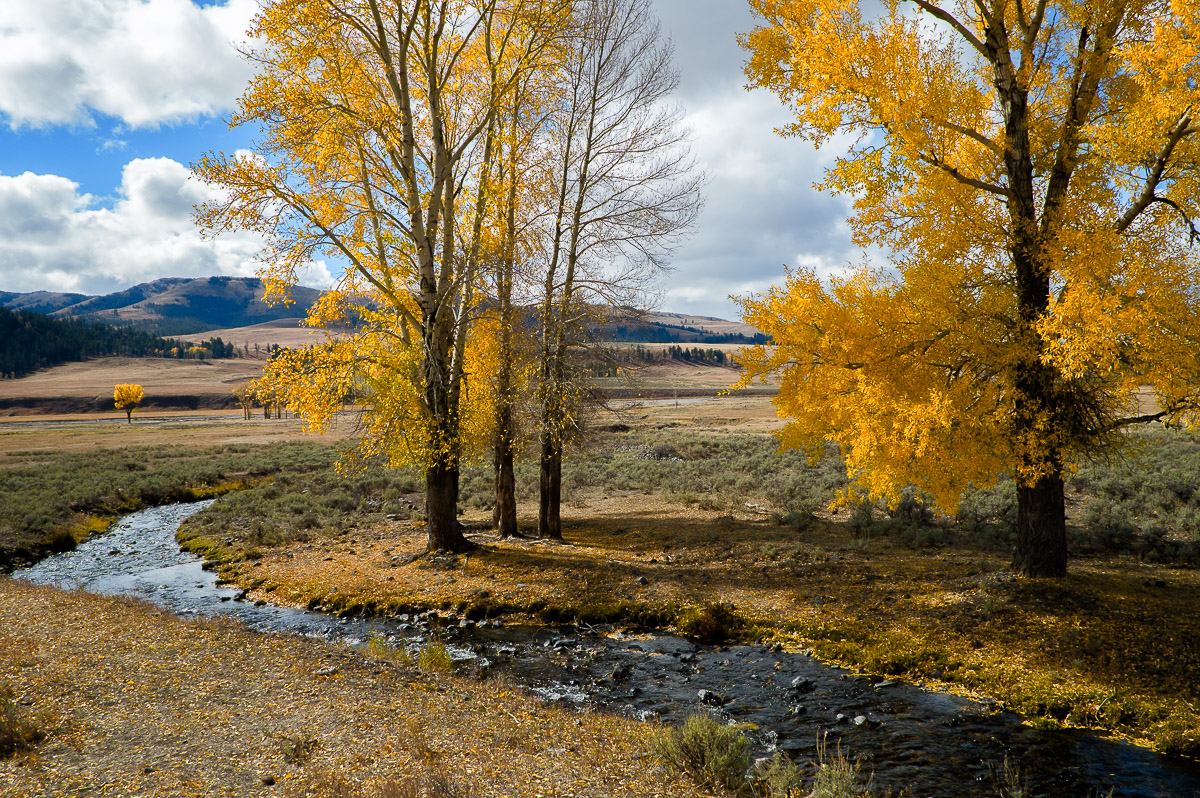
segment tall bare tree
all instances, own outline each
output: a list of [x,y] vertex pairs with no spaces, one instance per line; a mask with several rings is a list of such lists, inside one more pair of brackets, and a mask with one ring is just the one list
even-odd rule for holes
[[679,110],[669,102],[679,78],[672,65],[672,47],[662,35],[648,0],[589,0],[576,4],[569,45],[560,68],[561,90],[549,128],[551,135],[551,203],[544,220],[542,253],[545,260],[540,303],[539,418],[540,475],[539,535],[560,539],[563,445],[577,425],[577,396],[568,358],[569,349],[580,342],[585,319],[599,305],[632,303],[653,273],[666,267],[666,258],[691,227],[700,209],[703,177],[692,159]]

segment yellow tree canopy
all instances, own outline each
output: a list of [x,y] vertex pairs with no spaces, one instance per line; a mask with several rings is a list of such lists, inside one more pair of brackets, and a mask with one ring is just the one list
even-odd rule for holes
[[449,447],[455,446],[455,458],[477,456],[490,440],[490,396],[487,378],[496,370],[494,340],[491,334],[473,334],[465,350],[467,381],[456,421],[457,440],[440,437],[423,404],[421,369],[423,352],[419,342],[399,329],[400,319],[389,309],[372,309],[372,303],[358,304],[365,294],[356,292],[349,296],[336,291],[325,294],[311,310],[308,323],[318,326],[345,327],[350,313],[357,323],[327,337],[323,344],[279,351],[266,365],[259,390],[270,391],[275,400],[304,419],[307,430],[325,432],[336,422],[337,413],[352,405],[362,406],[364,414],[357,456],[365,459],[379,458],[393,466],[414,465],[422,470],[446,459]]
[[120,384],[115,386],[114,391],[114,404],[117,409],[125,409],[135,406],[141,402],[144,396],[143,386],[136,384]]
[[[848,149],[827,172],[823,188],[852,198],[855,242],[890,256],[888,266],[859,266],[822,281],[814,272],[790,272],[786,285],[744,303],[746,320],[772,335],[775,345],[746,351],[749,376],[782,373],[779,411],[790,418],[784,444],[810,446],[838,440],[861,490],[893,500],[908,484],[917,484],[952,509],[962,488],[1007,469],[1018,477],[1018,526],[1050,511],[1033,506],[1055,489],[1060,507],[1063,472],[1124,424],[1148,418],[1190,416],[1197,409],[1200,380],[1200,271],[1192,244],[1199,208],[1200,4],[1194,1],[890,0],[872,12],[855,0],[750,0],[764,24],[743,37],[751,83],[771,89],[796,109],[796,121],[781,132],[824,145],[835,138]],[[1135,397],[1145,385],[1153,390],[1156,408],[1140,408]]]
[[[419,424],[388,423],[371,431],[401,436],[425,470],[430,549],[466,550],[455,512],[463,434],[461,424],[469,324],[477,300],[480,227],[487,203],[497,112],[523,73],[541,66],[569,6],[568,0],[268,0],[253,24],[255,75],[241,99],[233,122],[262,128],[253,154],[209,155],[194,167],[203,180],[221,188],[221,197],[198,211],[199,222],[213,232],[242,228],[260,233],[269,244],[262,256],[271,297],[281,297],[313,259],[332,256],[348,266],[334,301],[310,317],[310,323],[354,295],[371,310],[357,319],[368,331],[336,339],[317,351],[283,356],[272,386],[285,388],[292,405],[309,405],[314,413],[352,376],[366,380],[378,417],[397,420],[419,415]],[[281,386],[287,375],[315,375],[326,367],[327,373]],[[379,441],[392,455],[400,450],[391,441]],[[343,368],[359,360],[367,368]]]

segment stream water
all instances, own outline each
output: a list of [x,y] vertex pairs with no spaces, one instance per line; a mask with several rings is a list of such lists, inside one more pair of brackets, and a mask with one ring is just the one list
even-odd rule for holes
[[878,790],[909,788],[914,798],[951,798],[1000,795],[996,783],[1005,758],[1020,769],[1029,796],[1087,798],[1091,796],[1200,798],[1200,766],[1087,733],[1033,730],[1016,716],[964,698],[858,674],[822,664],[807,655],[756,645],[706,648],[672,635],[628,636],[610,630],[477,625],[450,614],[427,613],[384,620],[352,619],[246,601],[239,590],[217,584],[215,574],[203,569],[200,559],[180,551],[173,536],[183,519],[209,504],[199,503],[152,508],[127,517],[102,536],[13,575],[32,582],[142,598],[185,616],[226,614],[262,631],[302,634],[360,646],[373,637],[396,647],[418,647],[434,637],[445,643],[455,661],[477,670],[500,669],[548,701],[673,722],[702,707],[726,721],[745,724],[760,757],[781,750],[797,761],[815,759],[818,738],[858,759]]

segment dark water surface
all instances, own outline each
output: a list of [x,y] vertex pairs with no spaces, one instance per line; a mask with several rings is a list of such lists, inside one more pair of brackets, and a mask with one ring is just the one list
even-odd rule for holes
[[1200,798],[1200,766],[1087,733],[1037,731],[1022,724],[1019,717],[964,698],[858,674],[822,664],[808,656],[761,646],[704,647],[674,636],[628,636],[601,629],[478,626],[449,614],[428,613],[385,620],[344,619],[321,613],[256,604],[239,599],[240,590],[216,584],[215,574],[202,569],[200,559],[179,550],[173,536],[182,520],[211,502],[152,508],[126,517],[103,536],[13,575],[31,582],[143,598],[183,616],[227,615],[261,631],[301,634],[360,646],[372,637],[397,647],[417,647],[434,637],[445,642],[454,659],[474,669],[503,671],[548,701],[613,711],[644,719],[681,720],[700,706],[728,721],[746,724],[759,756],[782,750],[798,762],[814,759],[818,738],[860,760],[878,790],[909,788],[913,798],[958,798],[962,796],[998,796],[997,776],[1006,758],[1020,768],[1029,796],[1087,798],[1091,796]]

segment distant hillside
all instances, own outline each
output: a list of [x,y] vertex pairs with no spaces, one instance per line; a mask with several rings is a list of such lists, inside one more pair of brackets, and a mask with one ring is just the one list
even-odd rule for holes
[[767,336],[747,324],[711,317],[659,312],[616,316],[610,321],[597,327],[594,335],[601,340],[632,343],[751,344],[767,342]]
[[[301,286],[292,290],[293,305],[268,306],[262,299],[266,287],[260,279],[218,276],[205,278],[163,278],[102,296],[46,292],[14,293],[0,292],[0,307],[46,314],[54,318],[96,321],[116,326],[127,326],[161,336],[187,336],[218,331],[232,340],[242,341],[241,328],[303,317],[322,292]],[[764,343],[765,337],[747,324],[715,318],[662,312],[641,313],[622,309],[610,316],[610,321],[592,326],[592,335],[597,340],[636,343],[719,344]],[[531,325],[536,311],[530,308]]]
[[160,335],[181,335],[218,329],[242,327],[283,318],[303,316],[322,292],[301,286],[293,289],[292,296],[295,301],[291,306],[268,306],[262,299],[266,287],[260,279],[218,276],[205,278],[163,278],[104,296],[92,296],[46,292],[16,293],[0,292],[0,307],[44,313],[60,319],[69,318],[137,328]]
[[45,314],[49,314],[60,309],[88,299],[88,295],[68,293],[58,293],[41,291],[26,293],[18,293],[0,292],[0,306],[14,311],[21,310]]

